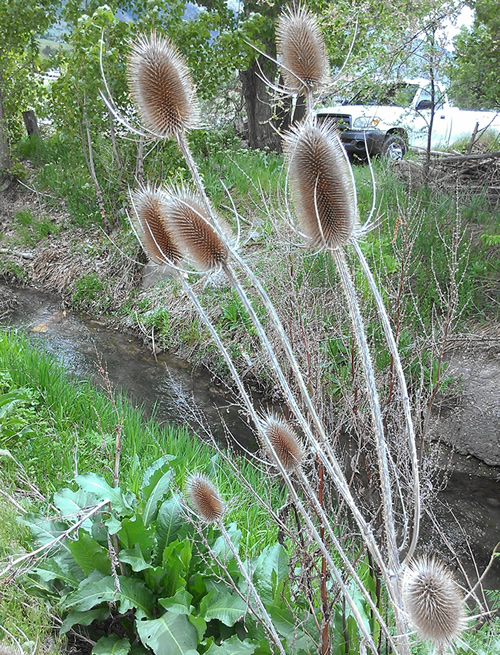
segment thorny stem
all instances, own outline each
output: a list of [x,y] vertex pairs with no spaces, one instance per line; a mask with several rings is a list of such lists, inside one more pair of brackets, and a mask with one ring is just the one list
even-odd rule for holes
[[366,260],[357,241],[353,240],[353,247],[372,291],[389,348],[394,362],[400,388],[401,400],[403,407],[406,422],[413,474],[414,520],[411,541],[405,558],[403,562],[403,566],[413,557],[418,539],[421,513],[419,466],[415,435],[408,392],[402,365],[397,346],[390,324],[385,305]]
[[402,603],[401,590],[398,577],[400,570],[399,554],[397,545],[392,498],[391,484],[388,463],[389,456],[384,434],[384,429],[373,368],[366,338],[366,334],[353,283],[347,264],[344,251],[339,248],[330,250],[336,265],[347,301],[356,340],[364,371],[368,398],[371,410],[377,451],[384,526],[387,542],[387,549],[389,561],[390,577],[387,581],[394,603],[395,617],[400,641],[401,653],[409,653],[409,646],[406,634],[406,623],[402,609]]
[[[365,626],[359,611],[341,577],[328,551],[322,541],[318,532],[301,501],[293,485],[289,475],[280,462],[279,458],[276,458],[276,463],[298,511],[301,515],[318,547],[327,560],[328,564],[344,595],[359,628],[373,652],[376,655],[377,651],[374,643]],[[261,421],[227,350],[198,299],[185,279],[179,274],[179,280],[209,331],[225,361],[238,388],[239,392],[248,412],[258,431],[261,439],[269,448],[271,452],[273,450],[266,433],[261,427]],[[361,583],[360,590],[368,600],[369,594]]]
[[221,519],[217,524],[217,525],[226,543],[229,547],[242,574],[246,581],[251,592],[254,597],[258,607],[270,633],[275,644],[282,655],[287,655],[287,654],[283,647],[279,636],[277,633],[271,618],[268,613],[250,576],[239,556],[239,554],[230,537]]

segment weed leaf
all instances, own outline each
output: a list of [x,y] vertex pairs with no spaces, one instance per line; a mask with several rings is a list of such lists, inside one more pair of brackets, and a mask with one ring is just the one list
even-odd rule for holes
[[226,640],[220,645],[212,644],[205,654],[206,655],[252,655],[257,647],[256,643],[252,643],[247,639],[240,641],[237,635],[234,635]]
[[128,655],[131,648],[130,642],[125,638],[120,639],[118,635],[112,635],[108,637],[101,637],[92,650],[92,655]]
[[115,511],[122,515],[130,515],[132,508],[127,499],[122,493],[119,487],[111,487],[100,475],[93,473],[78,475],[75,480],[82,490],[93,493],[99,501],[109,501]]
[[76,562],[87,576],[96,569],[105,575],[111,575],[111,569],[108,551],[99,544],[84,530],[80,530],[78,540],[69,543],[69,547]]
[[160,469],[152,477],[150,486],[146,487],[143,491],[143,497],[146,501],[143,513],[143,517],[144,525],[147,526],[156,519],[158,512],[158,504],[165,496],[169,489],[172,476],[172,472],[169,470],[163,473]]
[[102,602],[111,602],[116,600],[116,591],[113,578],[110,576],[105,576],[100,572],[95,570],[80,584],[78,589],[66,597],[61,604],[61,609],[65,610],[71,608],[75,610],[83,611],[90,610]]
[[178,495],[174,495],[160,505],[157,517],[156,526],[158,545],[158,552],[162,553],[166,545],[172,542],[177,537],[178,533],[184,522],[180,513],[181,506]]
[[197,637],[196,631],[184,615],[171,612],[167,610],[163,616],[158,619],[148,621],[144,620],[136,622],[137,630],[142,643],[152,649],[155,655],[196,655]]
[[213,619],[217,619],[231,628],[243,615],[247,608],[245,601],[241,598],[228,592],[213,589],[205,596],[200,606],[200,612],[207,622]]
[[61,626],[60,631],[61,634],[65,634],[75,625],[88,626],[95,620],[100,621],[106,619],[109,615],[109,610],[106,606],[88,611],[71,611],[64,620]]

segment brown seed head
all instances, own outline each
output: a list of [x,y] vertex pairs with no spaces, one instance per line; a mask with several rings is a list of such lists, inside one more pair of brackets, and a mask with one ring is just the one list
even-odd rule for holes
[[223,240],[211,225],[210,218],[201,200],[186,189],[171,189],[168,204],[168,223],[171,228],[176,240],[201,270],[213,270],[218,268],[228,260],[228,250]]
[[295,9],[288,8],[279,19],[276,30],[278,52],[281,56],[282,72],[286,88],[298,93],[304,93],[308,90],[313,90],[327,78],[329,64],[323,36],[314,16],[305,6],[299,6]]
[[459,636],[465,624],[465,612],[463,599],[457,586],[448,570],[439,562],[431,558],[421,558],[413,562],[406,572],[403,585],[403,595],[405,607],[411,622],[415,627],[421,638],[432,640],[437,647],[443,647],[451,644],[454,639]]
[[176,263],[181,259],[181,253],[179,248],[176,244],[165,220],[165,216],[167,208],[167,197],[159,190],[148,186],[138,189],[132,193],[133,210],[132,221],[138,237],[144,250],[150,259],[157,264]]
[[144,122],[155,134],[165,137],[173,136],[198,125],[198,112],[193,84],[186,64],[174,45],[167,39],[153,32],[149,37],[142,36],[133,44],[128,63],[128,71],[129,89]]
[[306,122],[292,129],[285,137],[285,148],[288,160],[290,184],[297,208],[302,229],[310,240],[312,246],[320,246],[335,248],[345,244],[351,236],[357,220],[357,209],[356,194],[350,165],[337,133],[333,128],[323,124],[319,127]]
[[189,477],[187,484],[187,492],[190,503],[200,519],[207,523],[212,523],[218,521],[223,517],[225,510],[224,505],[215,487],[208,478],[200,474],[194,474]]
[[273,462],[278,459],[283,467],[288,473],[298,469],[301,465],[304,455],[302,445],[298,436],[287,422],[274,415],[268,415],[262,423],[262,428],[267,437],[263,444],[264,448]]

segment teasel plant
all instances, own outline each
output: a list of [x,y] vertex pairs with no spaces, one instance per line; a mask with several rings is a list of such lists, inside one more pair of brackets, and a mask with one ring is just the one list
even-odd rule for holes
[[[213,338],[227,365],[264,450],[282,477],[292,500],[353,614],[365,644],[372,652],[378,652],[344,580],[346,573],[353,579],[376,617],[393,652],[405,655],[410,652],[406,616],[403,610],[402,591],[403,570],[415,551],[420,515],[418,469],[409,401],[397,348],[382,300],[358,242],[365,230],[360,226],[352,170],[337,133],[328,127],[316,125],[313,109],[313,94],[325,80],[328,63],[320,32],[308,10],[287,10],[279,25],[278,36],[285,79],[292,93],[305,92],[308,109],[305,121],[285,136],[289,181],[297,207],[302,233],[311,248],[330,252],[338,270],[345,293],[366,381],[378,457],[385,543],[380,545],[375,538],[370,518],[365,517],[350,489],[334,448],[316,409],[285,331],[271,300],[257,277],[239,254],[231,238],[212,208],[187,141],[186,132],[197,126],[199,118],[194,90],[187,68],[172,43],[154,33],[135,42],[129,61],[129,80],[131,92],[144,125],[135,127],[118,114],[109,95],[105,100],[119,120],[140,136],[175,139],[192,174],[195,191],[185,187],[158,189],[147,187],[132,192],[132,225],[151,261],[168,265],[177,277]],[[227,349],[180,266],[183,259],[200,271],[211,273],[222,270],[236,291],[255,326],[286,404],[302,432],[306,449],[316,457],[328,478],[347,505],[359,529],[362,539],[384,579],[394,610],[397,634],[395,638],[352,565],[300,463],[298,454],[286,456],[288,428],[279,419],[259,416]],[[412,536],[404,558],[396,537],[393,501],[393,486],[402,495],[385,439],[377,388],[362,318],[344,250],[353,247],[374,294],[399,381],[413,470],[414,516]],[[234,268],[237,264],[261,299],[293,374],[298,393],[291,387],[268,336]],[[328,547],[330,543],[341,557],[343,569],[339,571]],[[322,653],[328,652],[328,635],[322,641]],[[299,65],[295,64],[299,51],[307,56]],[[311,517],[317,518],[320,530]]]

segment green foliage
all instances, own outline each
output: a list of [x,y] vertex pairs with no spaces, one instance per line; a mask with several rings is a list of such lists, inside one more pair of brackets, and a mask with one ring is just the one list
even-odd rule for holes
[[[188,518],[182,499],[171,486],[174,469],[180,464],[176,457],[166,455],[145,470],[139,495],[124,492],[119,488],[110,486],[97,474],[78,475],[73,486],[54,494],[53,503],[59,511],[57,519],[31,514],[23,517],[23,523],[29,527],[38,543],[46,546],[50,555],[36,564],[26,576],[25,587],[34,595],[49,599],[58,606],[63,618],[61,634],[85,625],[87,635],[97,642],[92,652],[129,652],[132,647],[140,644],[158,655],[199,652],[198,647],[214,652],[225,652],[224,645],[236,649],[230,651],[270,653],[264,646],[262,630],[247,609],[247,603],[238,592],[245,594],[246,583],[217,528],[208,528],[202,539],[195,525]],[[286,615],[288,566],[288,558],[282,546],[276,544],[266,548],[248,564],[256,585],[261,591],[272,614]],[[314,645],[302,626],[280,630],[303,645],[293,651],[299,655],[313,652]],[[233,522],[227,529],[232,542],[238,549],[241,533]],[[72,535],[71,540],[52,547],[52,540],[68,529]],[[221,642],[223,650],[216,649]]]
[[475,16],[473,25],[470,29],[463,27],[461,33],[456,37],[454,56],[449,68],[448,74],[451,80],[450,95],[456,104],[461,107],[475,109],[498,109],[500,105],[500,84],[498,74],[500,63],[500,49],[498,45],[498,35],[500,31],[500,23],[497,0],[477,0],[474,4]]
[[81,305],[87,305],[98,299],[103,294],[103,285],[95,273],[85,275],[75,283],[75,291],[72,298],[72,301],[76,306]]

